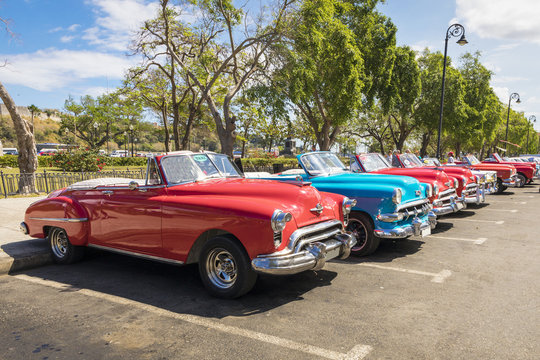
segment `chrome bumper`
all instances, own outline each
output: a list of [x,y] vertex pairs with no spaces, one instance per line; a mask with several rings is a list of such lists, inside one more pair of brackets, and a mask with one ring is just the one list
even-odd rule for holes
[[517,179],[517,175],[514,175],[509,178],[505,179],[502,180],[503,185],[507,187],[519,187],[519,182]]
[[423,221],[418,218],[413,219],[412,224],[393,229],[374,229],[374,235],[380,238],[403,238],[414,235],[417,236],[421,235],[424,232],[429,229],[429,234],[431,233],[431,229],[435,228],[437,223],[435,214],[429,211],[428,215],[428,219]]
[[486,183],[485,186],[484,190],[484,194],[487,195],[492,194],[497,192],[497,187],[496,183]]
[[466,208],[466,204],[463,200],[462,198],[456,197],[451,197],[450,200],[450,204],[444,206],[434,207],[432,211],[438,216],[445,215],[451,213],[456,212],[462,209]]
[[294,274],[308,270],[319,270],[323,268],[327,260],[335,258],[346,259],[350,254],[351,248],[356,244],[356,240],[353,235],[345,233],[340,233],[325,241],[317,241],[307,244],[303,250],[292,252],[280,252],[264,255],[260,255],[252,260],[252,266],[254,270],[260,273],[276,275],[285,275]]
[[463,201],[467,204],[481,204],[479,203],[485,202],[485,191],[483,183],[482,185],[481,185],[477,187],[475,195],[466,196],[462,196],[461,200]]

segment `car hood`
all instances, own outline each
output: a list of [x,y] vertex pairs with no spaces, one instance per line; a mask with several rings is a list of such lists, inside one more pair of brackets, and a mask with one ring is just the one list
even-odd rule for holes
[[[196,201],[201,205],[204,201],[204,206],[226,209],[233,209],[248,216],[258,216],[264,219],[270,219],[273,213],[277,209],[290,212],[299,227],[322,221],[339,218],[338,205],[328,196],[324,196],[308,183],[297,182],[285,183],[276,181],[256,179],[229,179],[213,179],[186,184],[177,185],[169,187],[168,194],[177,196],[180,201]],[[316,208],[317,204],[321,204],[324,209],[320,215],[309,210]]]
[[438,184],[440,191],[444,190],[450,186],[448,184],[450,180],[447,174],[440,170],[431,169],[427,168],[385,168],[372,173],[384,174],[388,174],[409,176],[414,178],[421,182],[433,184]]

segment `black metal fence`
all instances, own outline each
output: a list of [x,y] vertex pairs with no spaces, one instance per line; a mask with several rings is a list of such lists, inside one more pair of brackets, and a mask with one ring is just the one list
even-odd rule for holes
[[6,198],[21,193],[20,189],[30,185],[34,182],[36,191],[42,193],[48,193],[54,190],[66,187],[72,184],[80,181],[99,178],[118,177],[141,179],[145,177],[146,169],[141,168],[132,170],[114,170],[98,172],[81,172],[77,173],[71,172],[56,172],[43,170],[43,172],[37,172],[33,174],[24,174],[19,173],[13,174],[6,174],[0,170],[0,194]]

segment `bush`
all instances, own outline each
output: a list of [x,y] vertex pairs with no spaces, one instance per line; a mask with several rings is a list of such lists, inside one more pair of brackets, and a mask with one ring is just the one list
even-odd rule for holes
[[296,158],[241,158],[243,167],[244,166],[267,167],[271,167],[275,164],[282,164],[286,167],[295,167],[299,164]]
[[94,151],[88,150],[76,150],[71,152],[61,152],[46,158],[50,158],[51,165],[59,168],[65,171],[74,172],[79,172],[83,171],[87,172],[100,171],[103,167],[107,165],[108,158]]
[[147,162],[147,158],[145,157],[118,157],[110,158],[112,157],[107,157],[108,161],[110,161],[106,164],[113,166],[146,166]]
[[13,168],[18,168],[18,156],[16,155],[2,155],[4,156],[0,156],[0,168],[10,167]]

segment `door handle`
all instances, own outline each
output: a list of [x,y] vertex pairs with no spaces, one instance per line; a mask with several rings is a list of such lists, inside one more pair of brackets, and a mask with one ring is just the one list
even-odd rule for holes
[[106,190],[101,192],[105,195],[111,196],[114,192],[110,190]]

